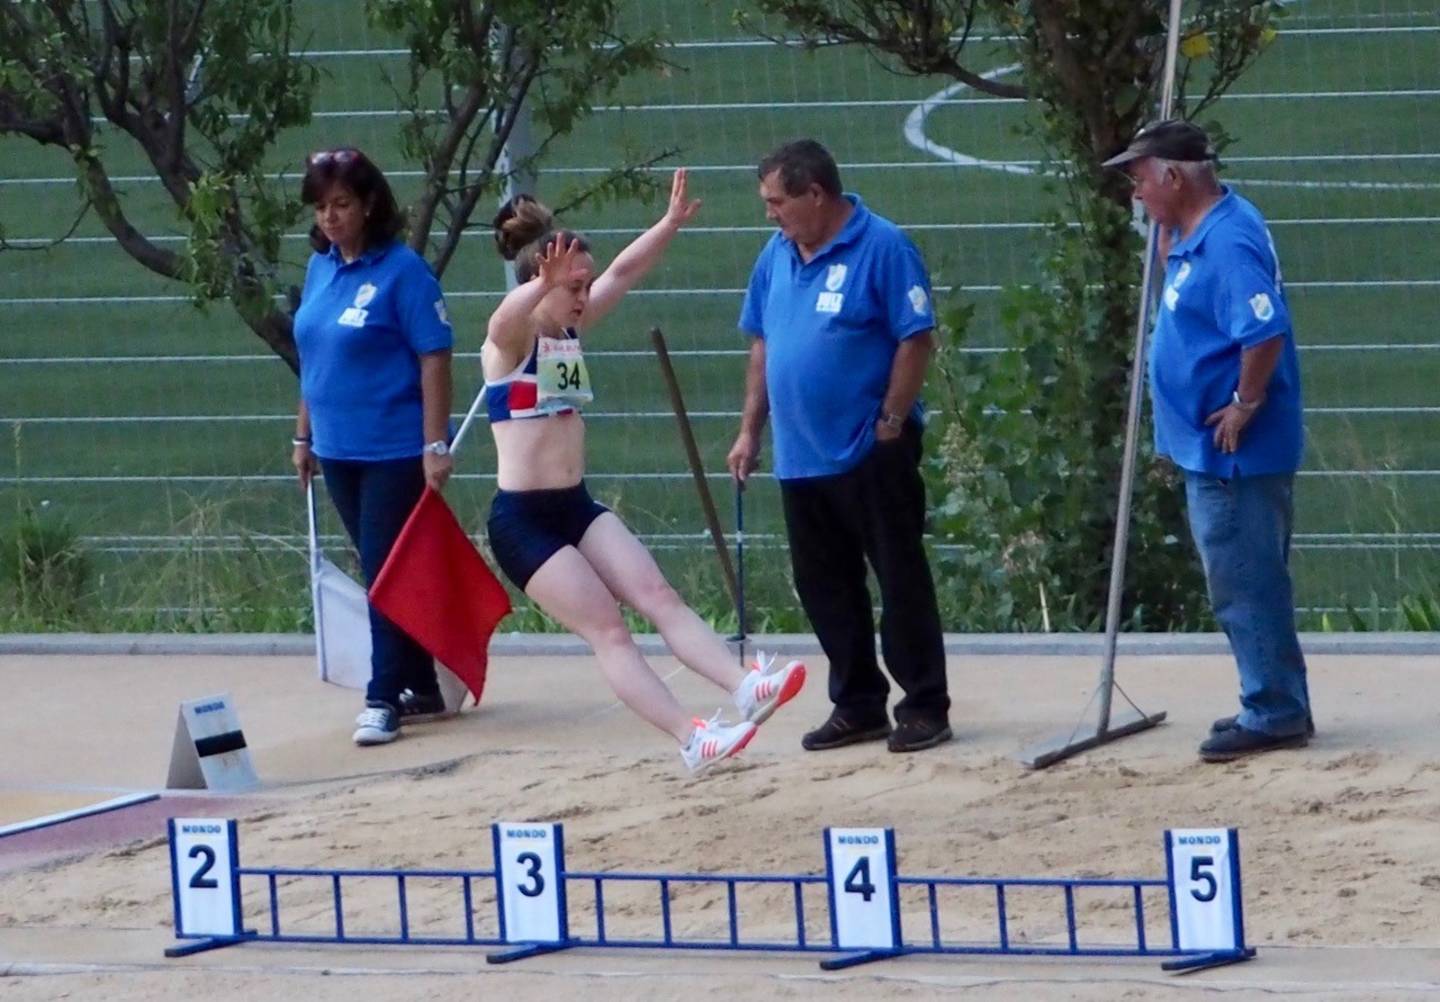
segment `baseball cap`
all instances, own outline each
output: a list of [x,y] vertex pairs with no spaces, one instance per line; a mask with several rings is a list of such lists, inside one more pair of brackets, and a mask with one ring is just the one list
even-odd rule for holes
[[1108,168],[1119,167],[1143,157],[1154,157],[1172,161],[1195,162],[1216,159],[1216,154],[1205,131],[1193,123],[1178,119],[1169,119],[1145,125],[1135,136],[1126,149],[1104,161],[1102,166]]

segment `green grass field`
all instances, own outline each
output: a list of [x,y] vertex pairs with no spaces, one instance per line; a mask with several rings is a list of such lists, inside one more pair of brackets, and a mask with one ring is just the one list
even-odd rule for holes
[[[1440,210],[1440,18],[1420,0],[1326,0],[1297,4],[1277,43],[1214,113],[1234,137],[1226,175],[1268,215],[1279,247],[1301,344],[1311,449],[1299,491],[1296,562],[1300,606],[1387,605],[1440,580]],[[976,301],[981,343],[1001,343],[993,320],[994,288],[1030,278],[1040,244],[1034,227],[1048,205],[1041,178],[948,163],[905,142],[904,122],[916,105],[950,81],[892,75],[858,51],[705,46],[674,49],[675,71],[628,82],[619,98],[630,110],[600,112],[557,149],[539,194],[551,198],[629,152],[678,147],[705,209],[653,276],[588,342],[599,395],[589,425],[591,486],[658,546],[665,565],[688,582],[713,574],[697,503],[646,332],[656,323],[667,332],[708,468],[718,474],[735,426],[745,346],[733,327],[753,257],[768,237],[751,165],[778,142],[804,134],[822,139],[843,163],[846,186],[913,233],[949,302]],[[197,311],[181,286],[150,275],[109,242],[92,216],[81,223],[74,242],[50,249],[0,252],[0,418],[13,433],[0,464],[0,513],[45,500],[89,538],[117,600],[183,605],[187,596],[134,588],[169,558],[158,552],[220,533],[288,547],[303,541],[304,511],[287,470],[295,381],[223,304]],[[317,120],[282,141],[274,165],[293,174],[307,150],[353,142],[396,170],[394,101],[379,70],[404,64],[393,54],[323,56]],[[11,241],[59,236],[78,205],[70,177],[66,158],[29,142],[0,139],[0,226]],[[1039,152],[1018,130],[1026,107],[963,94],[931,115],[923,128],[930,141],[977,158],[1029,161]],[[475,353],[504,275],[483,230],[468,241],[444,277],[461,353]],[[636,21],[658,18],[676,42],[738,41],[726,3],[636,0]],[[310,50],[393,49],[335,0],[309,0]],[[483,426],[465,448],[451,500],[477,529],[494,468]],[[568,222],[591,232],[602,260],[655,217],[659,207],[630,204],[587,213]],[[121,185],[131,217],[150,235],[180,232],[159,186],[137,179]],[[755,602],[791,607],[782,551],[753,554]],[[747,497],[747,530],[761,536],[781,532],[774,484],[763,482]],[[114,175],[145,175],[142,160],[112,133]],[[479,386],[474,354],[458,362],[460,396]],[[1004,66],[1005,52],[977,46],[977,66]],[[286,247],[297,277],[308,249],[298,238]],[[727,482],[714,479],[723,515],[732,510]],[[175,302],[114,297],[181,297]]]

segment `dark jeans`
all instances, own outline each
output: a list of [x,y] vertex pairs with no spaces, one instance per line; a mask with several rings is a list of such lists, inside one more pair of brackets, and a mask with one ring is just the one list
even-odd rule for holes
[[1237,722],[1246,729],[1279,736],[1304,734],[1310,714],[1306,664],[1296,634],[1292,584],[1288,564],[1293,517],[1293,474],[1222,479],[1186,471],[1188,520],[1204,565],[1213,613],[1229,639],[1239,670],[1242,709]]
[[905,694],[894,709],[897,722],[948,719],[949,703],[942,633],[933,582],[922,540],[926,509],[924,486],[918,468],[922,449],[921,427],[912,419],[897,440],[877,445],[856,469],[833,476],[780,481],[796,590],[830,664],[829,695],[837,711],[856,725],[885,722],[889,686],[877,663],[871,597],[867,584],[866,560],[873,567],[881,592],[880,638],[886,667]]
[[[424,489],[425,482],[421,458],[373,462],[325,459],[321,463],[326,487],[349,535],[359,552],[361,566],[367,588],[379,573],[395,541]],[[370,613],[372,644],[372,675],[365,698],[398,706],[398,693],[407,688],[426,695],[438,691],[433,659],[425,650],[371,606]]]

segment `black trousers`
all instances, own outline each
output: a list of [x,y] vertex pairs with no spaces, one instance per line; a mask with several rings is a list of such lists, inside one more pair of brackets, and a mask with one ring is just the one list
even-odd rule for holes
[[[425,485],[422,461],[418,458],[370,462],[323,459],[321,465],[326,487],[348,533],[357,548],[367,587],[378,575]],[[421,695],[439,691],[433,659],[421,646],[371,606],[369,611],[372,641],[372,676],[366,692],[367,701],[384,702],[398,707],[398,695],[406,687]]]
[[796,589],[830,665],[829,694],[835,709],[856,725],[885,722],[889,686],[876,660],[871,596],[867,583],[866,560],[875,572],[881,594],[880,638],[886,667],[905,694],[895,708],[896,721],[948,719],[949,703],[942,633],[933,581],[922,541],[926,508],[924,486],[919,471],[922,443],[921,426],[912,419],[897,440],[878,444],[856,469],[833,476],[780,481]]

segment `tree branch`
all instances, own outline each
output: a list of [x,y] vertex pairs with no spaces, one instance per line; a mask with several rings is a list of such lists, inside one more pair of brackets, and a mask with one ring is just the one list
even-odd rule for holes
[[433,225],[437,207],[445,191],[444,180],[448,175],[456,151],[465,137],[468,126],[478,112],[485,99],[485,89],[482,84],[472,83],[467,89],[465,95],[441,140],[435,148],[430,162],[427,166],[424,193],[416,204],[411,218],[410,247],[421,252],[428,241],[430,230]]
[[21,107],[21,103],[15,95],[7,91],[0,91],[0,133],[13,133],[26,136],[43,144],[65,146],[65,131],[61,119],[57,117],[41,119],[27,117]]
[[163,134],[162,158],[168,171],[175,172],[183,148],[186,119],[184,72],[182,68],[183,52],[176,49],[182,42],[181,36],[179,0],[169,0],[167,7],[167,44],[165,48],[165,79],[170,105],[169,114],[161,116],[165,123]]
[[[966,67],[960,60],[976,14],[975,1],[966,3],[962,18],[964,28],[957,42],[951,40],[933,3],[907,4],[895,1],[856,3],[853,19],[832,12],[835,8],[806,0],[769,0],[763,7],[787,18],[808,44],[857,44],[872,52],[892,56],[909,73],[917,75],[945,74],[981,93],[1004,98],[1027,98],[1025,86],[992,80]],[[883,16],[894,8],[903,8],[911,24],[903,26],[895,16]],[[789,40],[756,29],[761,36],[782,44]]]
[[78,228],[91,207],[91,203],[87,199],[82,205],[72,223],[65,233],[55,239],[33,246],[17,246],[13,244],[0,231],[0,250],[23,251],[44,251],[52,249],[62,244],[72,236]]
[[172,279],[185,278],[184,259],[179,255],[155,245],[132,225],[125,214],[105,168],[96,157],[82,151],[75,159],[91,202],[104,225],[129,256],[153,272]]

